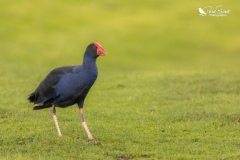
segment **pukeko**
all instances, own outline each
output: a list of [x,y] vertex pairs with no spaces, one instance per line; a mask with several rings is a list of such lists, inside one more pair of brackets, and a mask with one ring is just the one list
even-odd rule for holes
[[45,77],[39,85],[34,92],[29,95],[28,100],[32,103],[34,103],[34,107],[33,110],[37,110],[51,107],[51,111],[56,127],[58,134],[58,136],[62,136],[58,123],[56,115],[56,111],[55,107],[59,107],[64,108],[76,104],[78,105],[80,114],[80,119],[88,136],[89,140],[94,140],[90,132],[84,119],[83,113],[83,109],[84,101],[90,89],[94,83],[98,75],[98,72],[96,64],[96,60],[98,56],[103,56],[107,54],[100,44],[95,42],[88,45],[84,54],[83,61],[82,65],[72,66],[65,66],[54,69]]

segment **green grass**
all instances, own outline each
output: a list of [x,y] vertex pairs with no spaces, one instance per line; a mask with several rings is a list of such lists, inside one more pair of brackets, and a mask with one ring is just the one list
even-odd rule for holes
[[[90,159],[116,159],[120,160],[143,159],[240,159],[240,129],[239,125],[240,119],[240,90],[239,63],[240,55],[239,4],[238,0],[226,1],[168,1],[146,0],[140,2],[135,0],[125,2],[105,0],[101,1],[52,1],[36,0],[11,1],[1,0],[0,5],[0,116],[0,159],[16,159],[20,160],[37,159]],[[78,108],[74,106],[64,109],[57,109],[57,114],[63,137],[58,137],[49,109],[34,111],[26,99],[48,72],[57,66],[80,64],[82,60],[82,55],[87,45],[94,41],[99,42],[109,54],[98,59],[99,77],[86,99],[84,109],[86,121],[95,139],[94,143],[89,141],[78,117]],[[225,17],[202,17],[198,15],[198,9],[208,5],[215,6],[220,4],[232,11]]]

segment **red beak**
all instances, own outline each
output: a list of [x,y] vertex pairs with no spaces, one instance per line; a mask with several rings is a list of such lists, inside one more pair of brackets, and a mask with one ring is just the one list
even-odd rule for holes
[[103,56],[107,55],[106,51],[102,48],[98,48],[97,51],[97,55],[102,56]]
[[103,56],[107,55],[106,51],[103,49],[99,43],[95,42],[94,44],[97,48],[97,55],[99,56]]

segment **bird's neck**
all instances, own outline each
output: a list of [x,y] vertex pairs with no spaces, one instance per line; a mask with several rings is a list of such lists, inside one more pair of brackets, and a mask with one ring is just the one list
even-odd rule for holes
[[83,64],[84,68],[87,70],[96,70],[97,68],[96,62],[96,58],[85,56],[84,55]]

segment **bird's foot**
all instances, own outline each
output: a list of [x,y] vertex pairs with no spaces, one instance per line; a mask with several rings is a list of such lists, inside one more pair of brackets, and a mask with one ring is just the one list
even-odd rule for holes
[[88,137],[89,141],[94,141],[94,138],[91,136]]

